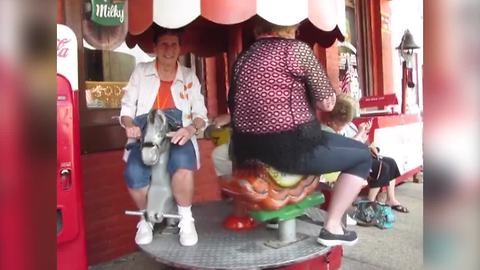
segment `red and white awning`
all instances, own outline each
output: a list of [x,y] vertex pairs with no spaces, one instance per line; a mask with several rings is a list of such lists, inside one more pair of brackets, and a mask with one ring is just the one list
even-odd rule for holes
[[216,23],[229,25],[243,22],[255,15],[258,15],[270,22],[280,25],[291,25],[299,23],[308,18],[312,24],[321,30],[328,32],[334,30],[337,26],[341,33],[345,35],[345,4],[344,0],[134,0],[130,0],[128,7],[129,20],[128,21],[129,33],[133,35],[138,35],[144,32],[153,22],[162,27],[169,28],[178,28],[186,26],[200,16],[208,20]]
[[126,38],[127,46],[132,47],[139,45],[145,52],[152,52],[153,48],[152,37],[153,33],[157,27],[169,28],[173,29],[185,27],[186,30],[184,36],[185,45],[183,49],[204,56],[211,55],[225,50],[227,46],[229,29],[233,25],[248,21],[252,17],[257,15],[275,24],[282,25],[293,25],[301,22],[300,31],[301,39],[311,43],[317,42],[326,47],[330,46],[338,39],[343,40],[346,26],[345,17],[345,0],[339,0],[134,0],[130,0],[128,6],[128,34]]

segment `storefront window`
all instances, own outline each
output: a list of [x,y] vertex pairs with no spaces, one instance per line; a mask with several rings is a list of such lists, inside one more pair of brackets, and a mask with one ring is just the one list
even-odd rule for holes
[[138,48],[130,49],[124,44],[113,51],[99,50],[95,50],[84,41],[85,53],[85,63],[86,69],[85,92],[86,104],[89,109],[112,109],[121,107],[121,99],[123,95],[124,89],[135,67],[138,62],[149,61],[154,60]]
[[362,88],[360,84],[359,71],[357,56],[358,44],[358,37],[356,21],[356,13],[354,0],[346,0],[346,30],[345,41],[339,44],[339,77],[341,89],[342,92],[352,95],[355,99],[359,100],[362,96]]
[[342,92],[349,93],[358,100],[363,96],[373,96],[373,83],[374,77],[372,65],[372,50],[370,16],[369,1],[351,0],[345,0],[346,16],[346,28],[345,41],[338,44],[339,52],[339,78]]

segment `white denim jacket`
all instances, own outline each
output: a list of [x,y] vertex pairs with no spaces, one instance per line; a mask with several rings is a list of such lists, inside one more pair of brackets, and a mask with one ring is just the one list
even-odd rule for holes
[[[161,80],[156,69],[155,60],[151,62],[139,63],[134,70],[125,89],[121,107],[120,116],[128,116],[133,119],[137,116],[148,113],[152,108],[156,99]],[[176,108],[182,111],[182,118],[183,126],[187,126],[191,124],[193,119],[199,117],[207,122],[207,111],[204,101],[204,97],[201,92],[201,86],[198,79],[192,70],[177,63],[177,73],[171,87],[171,92]],[[198,144],[195,135],[191,138],[195,151],[198,169],[200,166],[200,158]]]

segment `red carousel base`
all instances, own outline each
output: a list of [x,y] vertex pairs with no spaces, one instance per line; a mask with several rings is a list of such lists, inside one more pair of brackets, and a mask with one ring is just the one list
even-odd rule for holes
[[231,215],[224,219],[223,226],[226,228],[230,230],[237,231],[249,230],[255,228],[257,225],[254,219],[250,217],[246,216],[247,217],[241,217],[233,215]]
[[303,262],[280,268],[277,270],[314,270],[312,269],[319,270],[330,270],[339,269],[341,266],[341,262],[343,254],[343,250],[342,246],[334,246],[329,252],[322,256],[317,257]]

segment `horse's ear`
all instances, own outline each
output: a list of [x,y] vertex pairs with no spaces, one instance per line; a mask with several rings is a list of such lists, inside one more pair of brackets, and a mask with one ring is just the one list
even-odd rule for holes
[[160,113],[160,118],[162,122],[161,124],[164,125],[168,124],[167,123],[167,121],[165,113],[161,112],[163,113]]
[[149,119],[150,124],[154,124],[155,117],[156,111],[155,109],[152,109],[149,114],[148,117],[148,121]]

